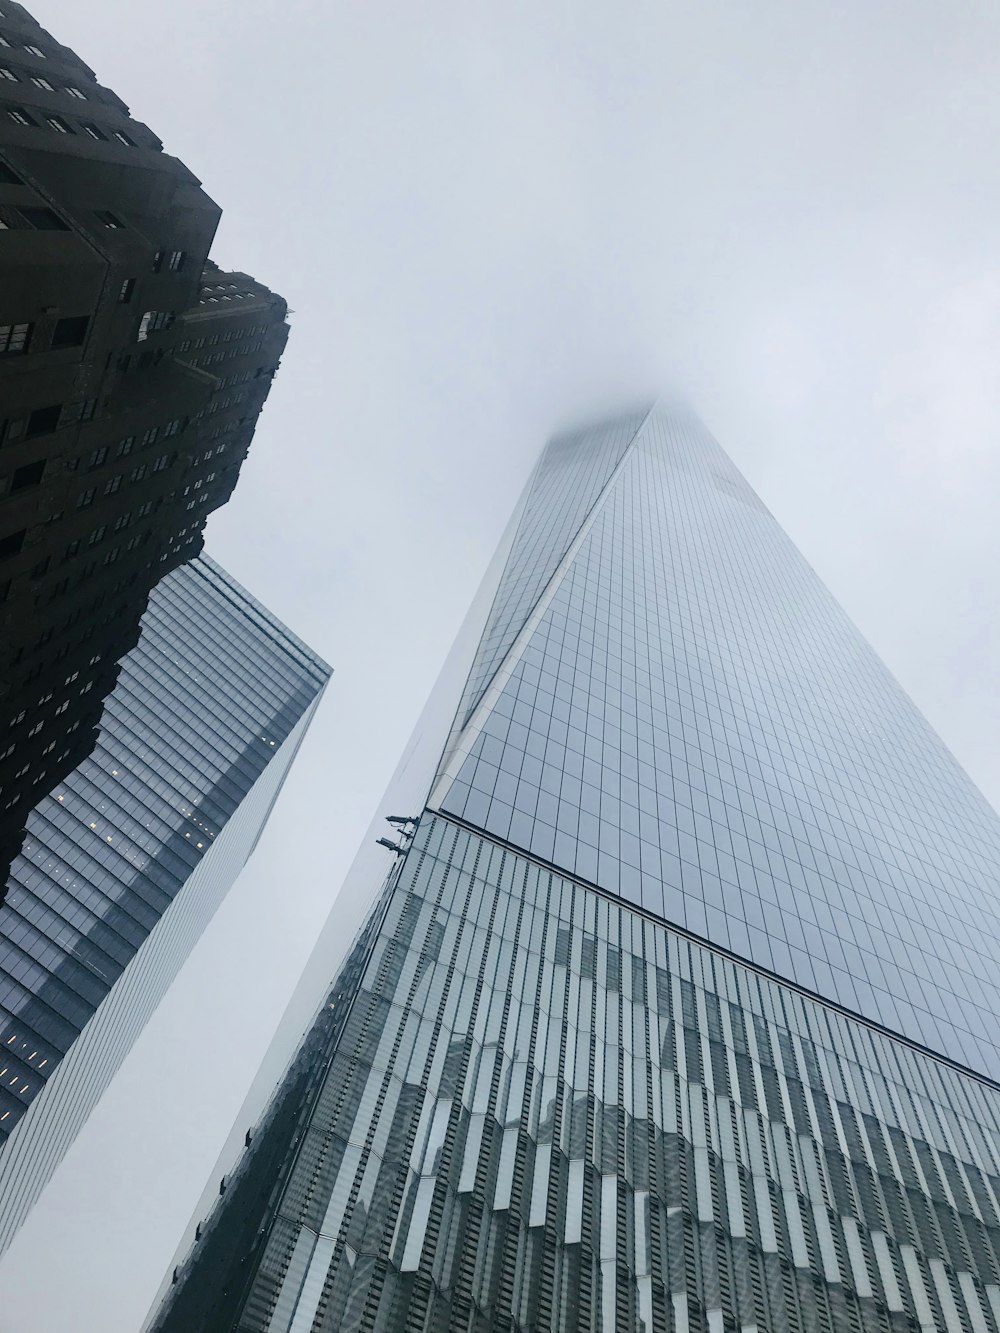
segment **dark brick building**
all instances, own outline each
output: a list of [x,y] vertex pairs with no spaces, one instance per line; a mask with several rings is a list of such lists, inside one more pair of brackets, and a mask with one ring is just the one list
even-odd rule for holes
[[134,645],[150,591],[166,573],[199,552],[206,516],[230,496],[287,338],[286,303],[246,274],[223,272],[207,258],[221,212],[194,177],[72,51],[56,42],[21,6],[0,0],[0,879],[19,845],[26,812],[93,748],[103,700],[115,682],[118,661]]

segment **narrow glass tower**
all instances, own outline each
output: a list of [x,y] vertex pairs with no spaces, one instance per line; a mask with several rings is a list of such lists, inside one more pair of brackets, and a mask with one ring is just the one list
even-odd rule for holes
[[0,910],[0,1253],[10,1242],[252,851],[324,689],[330,669],[214,562],[201,556],[167,576],[153,593],[137,646],[123,659],[117,684],[108,699],[96,748],[31,812],[23,851],[15,859]]
[[551,441],[534,473],[444,754],[367,925],[151,1327],[164,1333],[375,1333],[577,1333],[824,1333],[1000,1330],[1000,821],[715,442],[686,415],[657,409]]

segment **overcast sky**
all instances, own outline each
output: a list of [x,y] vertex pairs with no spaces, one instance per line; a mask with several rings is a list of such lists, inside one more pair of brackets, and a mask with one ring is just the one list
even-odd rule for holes
[[174,0],[167,8],[129,0],[34,0],[34,12],[198,174],[225,211],[213,258],[256,275],[290,300],[292,337],[234,499],[209,525],[209,551],[335,666],[336,675],[262,845],[1,1268],[0,1333],[135,1333],[539,449],[552,430],[660,390],[684,397],[699,413],[992,801],[1000,799],[997,584],[1000,567],[1000,227],[1000,9],[994,1],[852,0],[817,6],[797,0],[615,0],[380,3],[376,0]]

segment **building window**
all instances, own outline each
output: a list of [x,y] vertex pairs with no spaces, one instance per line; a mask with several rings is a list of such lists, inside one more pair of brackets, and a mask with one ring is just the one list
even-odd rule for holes
[[14,122],[24,126],[35,126],[36,122],[23,107],[7,107],[7,114]]
[[102,446],[93,450],[89,456],[87,462],[87,466],[91,469],[102,465],[107,459],[109,450],[107,446]]
[[80,546],[80,540],[76,539],[69,543],[65,549],[62,558],[64,562],[70,560],[79,552]]
[[31,76],[30,81],[36,86],[41,89],[49,91],[54,91],[53,85],[45,78],[41,76]]
[[136,146],[134,141],[122,130],[114,130],[113,132],[114,138],[124,145],[127,146]]
[[34,410],[29,416],[25,433],[27,437],[37,436],[49,433],[57,429],[62,409],[62,404],[57,404]]
[[89,316],[83,316],[62,318],[57,321],[53,335],[52,348],[60,348],[80,346],[84,343],[89,323]]
[[180,271],[183,267],[185,262],[186,254],[183,250],[176,250],[170,252],[168,259],[168,268],[172,271]]
[[65,88],[65,92],[69,95],[79,100],[87,100],[86,94],[76,86],[67,85]]
[[114,214],[105,210],[96,212],[97,219],[108,229],[123,229],[125,224]]
[[106,141],[107,137],[97,125],[85,121],[82,125],[83,130],[92,138],[99,141]]
[[29,322],[9,325],[0,325],[0,354],[17,354],[26,352],[32,326]]
[[79,509],[89,506],[94,500],[96,492],[95,488],[88,488],[79,495],[75,506]]
[[2,34],[0,34],[0,47],[11,48],[11,42]]
[[108,495],[116,493],[120,488],[122,480],[121,474],[109,479],[105,484],[103,494]]
[[118,517],[114,524],[114,531],[119,531],[128,526],[131,520],[131,512],[126,512]]
[[118,443],[116,452],[118,456],[123,456],[131,453],[134,446],[135,440],[135,436],[128,436],[122,438]]
[[164,437],[171,437],[179,433],[182,425],[182,419],[175,419],[165,424],[163,432]]
[[175,318],[175,311],[146,311],[141,318],[137,337],[137,341],[144,341],[150,333],[162,330],[171,326]]
[[68,425],[92,420],[96,412],[97,400],[80,400],[74,403],[67,404],[63,411],[60,422],[61,425]]
[[41,230],[69,230],[68,226],[52,209],[41,207],[22,207],[18,210],[22,217],[31,227]]
[[0,78],[12,81],[18,81],[17,76],[13,71],[6,67],[0,66]]
[[123,282],[119,292],[118,302],[123,304],[130,302],[135,288],[135,278],[126,278]]
[[47,116],[45,119],[47,124],[54,130],[63,134],[71,134],[75,133],[67,123],[58,116]]
[[145,432],[141,438],[140,448],[144,448],[155,442],[158,436],[158,427],[152,427]]
[[46,53],[36,46],[32,45],[25,45],[24,50],[28,53],[40,58],[46,58]]
[[100,525],[89,534],[87,545],[92,546],[97,544],[103,539],[106,534],[106,525]]
[[152,467],[153,473],[158,472],[166,469],[172,460],[172,455],[168,454],[163,454],[156,459]]
[[131,481],[136,482],[141,480],[147,475],[147,468],[146,464],[140,464],[135,467],[131,474]]
[[46,466],[46,460],[41,460],[33,463],[24,465],[16,469],[12,476],[10,491],[14,492],[22,490],[40,483]]

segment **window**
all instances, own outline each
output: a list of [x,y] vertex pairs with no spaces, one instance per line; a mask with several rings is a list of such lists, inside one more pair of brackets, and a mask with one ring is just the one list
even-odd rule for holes
[[68,225],[51,209],[43,207],[19,207],[19,213],[31,227],[41,230],[69,230]]
[[87,100],[86,94],[76,86],[67,85],[65,88],[65,92],[69,95],[79,100]]
[[41,76],[31,76],[30,81],[36,86],[41,89],[49,91],[54,91],[53,85],[45,78]]
[[66,405],[60,419],[60,425],[68,425],[83,421],[88,421],[93,418],[96,410],[97,400],[82,400]]
[[0,66],[0,78],[12,81],[18,81],[16,74],[7,67]]
[[78,552],[80,548],[80,540],[76,539],[69,543],[65,549],[62,558],[64,562],[73,558]]
[[52,348],[62,348],[80,346],[84,343],[89,323],[89,316],[84,316],[62,318],[57,321],[53,335]]
[[34,126],[37,124],[25,109],[20,107],[7,107],[7,114],[14,122],[24,126]]
[[45,470],[46,460],[40,460],[17,468],[13,473],[10,488],[11,492],[19,491],[40,483]]
[[86,134],[96,140],[102,141],[106,141],[107,137],[97,125],[89,122],[83,122],[82,127]]
[[89,534],[87,545],[92,546],[97,544],[103,539],[106,534],[106,525],[100,525]]
[[175,311],[151,311],[144,312],[140,321],[137,341],[144,341],[151,332],[156,332],[171,326],[175,318]]
[[62,134],[74,134],[75,132],[71,128],[61,117],[55,116],[46,116],[45,119],[50,128]]
[[179,271],[183,268],[186,256],[185,252],[181,250],[170,251],[168,262],[168,268],[172,271]]
[[23,545],[25,534],[25,529],[17,532],[8,534],[0,538],[0,558],[8,557],[19,552]]
[[135,143],[124,131],[118,130],[113,131],[114,138],[124,145],[127,146],[135,146]]
[[26,351],[32,325],[28,323],[7,325],[0,325],[0,354],[18,354]]
[[110,495],[116,493],[120,488],[122,480],[121,474],[109,479],[105,484],[103,492],[104,495]]
[[118,302],[123,304],[130,302],[135,288],[135,278],[126,278],[123,282],[119,292]]
[[128,526],[131,520],[131,512],[126,512],[118,516],[113,526],[115,532],[119,531]]
[[172,455],[167,454],[163,454],[156,459],[152,467],[153,472],[158,472],[167,468],[172,460]]
[[147,474],[147,464],[140,464],[135,467],[131,474],[131,481],[136,482],[142,480]]
[[158,436],[158,427],[152,427],[145,432],[142,437],[140,447],[144,448],[155,442]]
[[94,468],[99,466],[105,462],[108,456],[109,451],[107,446],[103,446],[94,449],[88,458],[87,463],[88,468]]
[[57,429],[62,408],[62,404],[57,404],[34,410],[29,416],[25,433],[27,437],[31,437],[49,433]]
[[0,47],[10,48],[11,44],[9,40],[2,34],[0,34]]
[[123,229],[125,224],[114,214],[105,210],[96,212],[97,219],[108,229]]
[[46,53],[36,46],[32,45],[25,45],[24,50],[30,54],[40,58],[46,58]]
[[137,511],[137,516],[141,518],[146,516],[151,513],[154,507],[154,501],[147,501],[142,504]]
[[76,507],[79,509],[89,506],[93,501],[96,493],[95,488],[91,487],[82,492],[77,499]]
[[179,433],[182,426],[182,419],[175,419],[165,424],[163,432],[165,438],[172,437]]

